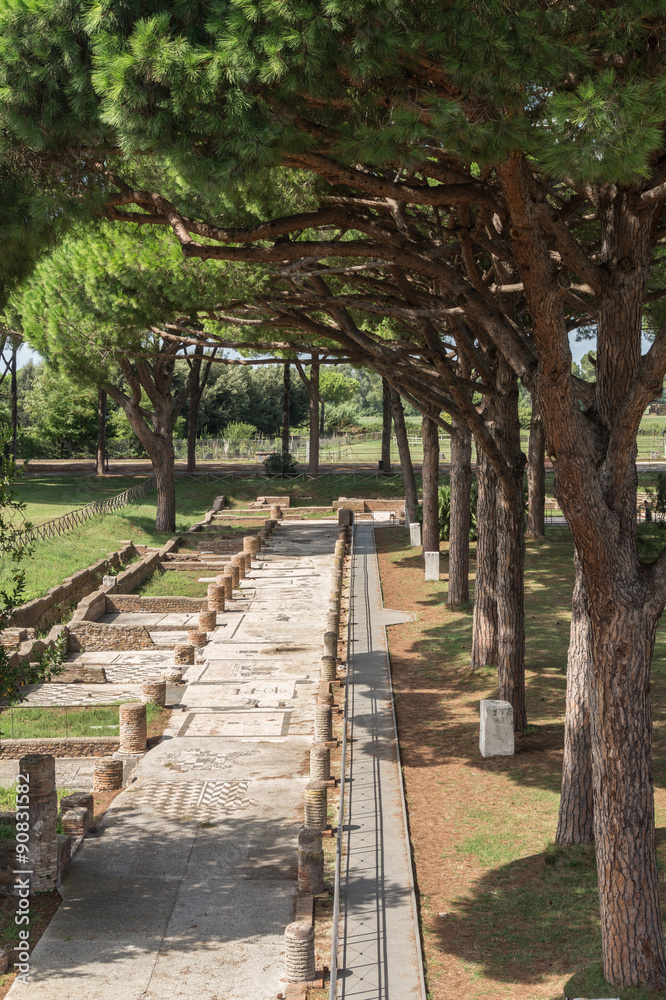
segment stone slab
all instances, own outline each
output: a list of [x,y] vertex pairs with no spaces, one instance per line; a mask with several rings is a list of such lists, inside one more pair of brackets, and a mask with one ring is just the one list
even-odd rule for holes
[[513,709],[510,703],[506,701],[486,699],[480,701],[480,737],[479,748],[483,757],[513,755],[515,750]]
[[286,737],[289,733],[291,709],[280,710],[260,709],[245,711],[232,710],[188,712],[179,731],[179,736],[202,737],[212,737],[225,736],[243,739],[247,738]]

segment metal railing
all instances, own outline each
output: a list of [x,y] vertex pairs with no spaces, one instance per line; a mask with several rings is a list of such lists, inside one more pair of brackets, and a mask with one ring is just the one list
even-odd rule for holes
[[345,689],[340,777],[340,791],[337,834],[331,945],[330,978],[329,1000],[337,1000],[338,960],[340,909],[340,893],[342,858],[342,841],[344,826],[347,738],[349,691],[351,680],[351,637],[354,570],[354,550],[355,518],[352,523],[350,553],[349,600],[349,611],[348,615]]
[[156,478],[152,476],[140,484],[112,497],[94,501],[56,518],[17,533],[13,535],[10,546],[0,546],[0,551],[6,551],[10,548],[14,548],[52,537],[56,537],[74,529],[96,515],[109,513],[123,508],[131,503],[143,498],[156,488]]

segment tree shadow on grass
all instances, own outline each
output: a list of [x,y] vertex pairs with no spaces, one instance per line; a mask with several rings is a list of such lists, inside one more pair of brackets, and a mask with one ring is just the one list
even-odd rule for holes
[[[451,912],[442,919],[435,913],[424,917],[424,931],[436,949],[473,964],[487,979],[508,983],[538,984],[554,976],[570,974],[563,992],[569,997],[619,997],[623,1000],[657,1000],[663,993],[642,988],[622,988],[607,985],[603,977],[601,959],[601,939],[594,846],[587,844],[562,848],[551,844],[543,852],[519,859],[486,872],[468,895],[454,901]],[[666,829],[657,829],[658,851],[662,858],[666,852]],[[498,830],[497,845],[485,843],[480,851],[501,850],[502,833]],[[559,990],[552,1000],[563,1000]]]
[[[580,845],[568,848],[548,847],[544,852],[519,859],[492,869],[482,876],[469,894],[454,901],[451,911],[444,919],[435,914],[424,917],[424,931],[438,950],[473,964],[488,979],[509,983],[537,984],[554,975],[565,974],[599,960],[601,949],[595,859],[592,845]],[[497,833],[500,851],[502,833]]]

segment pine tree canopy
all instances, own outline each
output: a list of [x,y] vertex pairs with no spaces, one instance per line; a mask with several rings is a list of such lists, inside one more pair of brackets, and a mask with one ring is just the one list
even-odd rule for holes
[[401,4],[393,0],[359,3],[218,2],[78,0],[6,0],[0,15],[0,114],[13,135],[35,148],[154,154],[199,183],[242,179],[249,170],[281,163],[307,166],[313,156],[328,156],[345,165],[413,167],[437,160],[444,151],[466,168],[484,169],[519,149],[549,176],[591,183],[607,179],[628,182],[647,175],[660,148],[666,110],[662,39],[666,2],[545,4],[533,2],[475,2]]

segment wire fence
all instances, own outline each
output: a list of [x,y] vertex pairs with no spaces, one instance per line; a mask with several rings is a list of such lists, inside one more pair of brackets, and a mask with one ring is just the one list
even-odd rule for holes
[[156,478],[152,476],[140,484],[112,497],[94,501],[56,518],[14,534],[8,544],[0,544],[0,551],[6,551],[67,533],[97,515],[111,513],[143,498],[156,489]]

